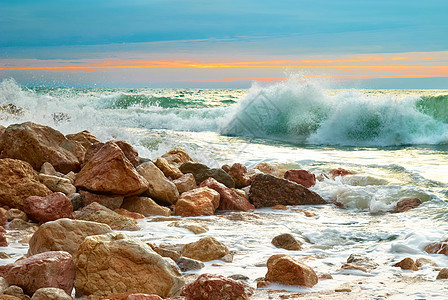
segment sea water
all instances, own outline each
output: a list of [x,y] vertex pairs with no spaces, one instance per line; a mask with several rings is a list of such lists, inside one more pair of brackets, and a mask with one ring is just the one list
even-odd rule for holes
[[[30,121],[54,127],[65,134],[88,130],[102,141],[120,139],[130,142],[142,157],[155,158],[173,148],[182,147],[196,160],[212,167],[239,162],[251,168],[263,161],[285,169],[306,169],[316,174],[324,174],[332,169],[341,167],[355,173],[345,177],[320,181],[311,189],[328,201],[329,205],[300,207],[317,215],[312,218],[292,209],[281,211],[265,208],[241,215],[237,213],[223,213],[209,217],[188,218],[190,222],[208,225],[209,232],[196,235],[186,229],[168,226],[173,221],[148,218],[138,221],[143,230],[129,233],[139,239],[160,244],[182,245],[210,235],[225,243],[234,253],[233,262],[212,261],[195,273],[240,274],[247,276],[249,285],[255,286],[255,279],[266,275],[266,261],[272,254],[285,253],[300,259],[320,273],[330,273],[334,279],[321,281],[313,288],[295,288],[275,285],[270,288],[300,292],[328,291],[346,285],[368,298],[411,299],[419,298],[444,299],[448,296],[445,282],[435,281],[437,270],[428,265],[415,272],[402,270],[391,265],[406,257],[431,259],[441,267],[448,267],[448,257],[441,254],[428,254],[423,251],[426,244],[448,238],[448,90],[341,90],[329,89],[313,80],[293,79],[266,85],[255,84],[249,89],[124,89],[24,87],[9,79],[0,83],[0,126]],[[351,253],[367,255],[381,266],[370,273],[340,269]],[[275,248],[271,243],[272,237],[282,233],[291,233],[304,242],[302,251],[290,251]],[[416,197],[424,201],[421,206],[408,212],[397,214],[388,213],[400,199]],[[4,251],[14,257],[1,263],[10,262],[26,252],[27,244],[15,243]],[[333,206],[333,200],[342,203],[344,208]]]

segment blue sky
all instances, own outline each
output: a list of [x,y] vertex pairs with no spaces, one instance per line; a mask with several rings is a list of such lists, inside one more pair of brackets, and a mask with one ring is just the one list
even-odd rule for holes
[[[34,67],[39,60],[42,66],[51,66],[62,64],[56,60],[77,60],[73,63],[82,64],[91,59],[120,60],[169,60],[256,61],[260,60],[333,58],[350,55],[402,53],[427,53],[448,51],[448,1],[382,0],[373,1],[329,0],[297,1],[144,1],[137,0],[119,1],[114,0],[104,1],[67,0],[49,1],[30,0],[12,1],[0,0],[0,66],[30,67],[30,58]],[[25,83],[35,82],[38,77],[40,81],[63,79],[66,84],[80,83],[75,71],[11,70],[3,68],[0,72],[0,78],[14,77]],[[289,69],[287,64],[274,70],[259,67],[255,70],[235,69],[233,73],[225,72],[220,75],[216,72],[202,73],[201,77],[257,78],[278,77]],[[132,85],[133,76],[123,70],[114,70],[114,72],[122,72],[127,81],[114,74],[108,76],[103,69],[101,74],[89,74],[89,79],[104,84],[118,85]],[[188,71],[183,79],[174,84],[168,80],[156,81],[156,71],[169,77],[169,72],[175,72],[175,68],[141,71],[137,76],[147,76],[149,83],[172,85],[188,84]],[[448,82],[440,72],[436,81],[443,86]],[[422,80],[422,87],[428,86],[428,80]],[[448,65],[444,58],[439,65]]]

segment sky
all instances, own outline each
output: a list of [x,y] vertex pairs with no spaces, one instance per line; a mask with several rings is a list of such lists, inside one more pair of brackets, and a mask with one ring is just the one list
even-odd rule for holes
[[13,78],[21,84],[30,85],[122,87],[213,87],[242,88],[249,87],[253,81],[279,81],[289,77],[307,77],[329,80],[337,87],[378,88],[448,88],[448,1],[444,0],[375,0],[313,0],[279,1],[247,0],[208,1],[150,0],[76,0],[0,0],[0,79]]

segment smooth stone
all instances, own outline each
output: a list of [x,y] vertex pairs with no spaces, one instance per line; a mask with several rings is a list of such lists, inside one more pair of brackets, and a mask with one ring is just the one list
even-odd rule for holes
[[296,261],[291,257],[283,254],[278,254],[271,256],[268,260],[267,265],[268,271],[265,277],[266,280],[270,282],[275,282],[287,285],[294,285],[301,286],[312,287],[318,283],[318,278],[314,270],[310,267],[303,263]]

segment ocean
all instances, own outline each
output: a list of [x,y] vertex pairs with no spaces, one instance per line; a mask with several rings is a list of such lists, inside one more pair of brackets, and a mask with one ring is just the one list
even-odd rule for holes
[[[263,161],[283,169],[306,169],[317,175],[328,173],[331,169],[343,168],[355,174],[319,181],[311,189],[328,201],[329,205],[300,207],[317,215],[309,218],[299,211],[262,208],[235,218],[236,213],[224,213],[210,217],[189,218],[195,222],[207,225],[210,231],[197,236],[185,229],[167,226],[171,221],[147,219],[139,221],[143,231],[125,233],[158,244],[184,244],[210,234],[223,242],[234,252],[233,262],[214,265],[213,261],[196,273],[241,274],[248,277],[248,283],[255,287],[254,280],[266,274],[265,263],[271,254],[286,253],[301,259],[319,273],[330,273],[334,279],[321,281],[313,288],[274,286],[269,288],[294,292],[324,292],[344,285],[368,299],[447,299],[448,287],[435,280],[437,268],[427,265],[416,271],[404,271],[391,265],[406,257],[431,259],[441,267],[448,267],[448,256],[423,252],[427,244],[448,238],[448,90],[396,90],[330,89],[314,79],[293,79],[267,84],[254,83],[250,89],[149,89],[25,87],[8,78],[0,83],[0,126],[30,121],[50,126],[66,134],[87,130],[103,141],[117,139],[128,141],[137,149],[141,157],[155,158],[174,148],[183,148],[196,160],[213,167],[239,162],[251,169]],[[370,273],[340,269],[352,253],[366,255],[380,266]],[[269,241],[280,233],[291,233],[304,242],[304,250],[290,251],[275,248]],[[388,213],[401,198],[420,198],[424,204],[407,212],[395,214]],[[15,258],[26,252],[26,246],[18,243],[5,250]],[[332,205],[333,200],[343,204],[343,208]]]

